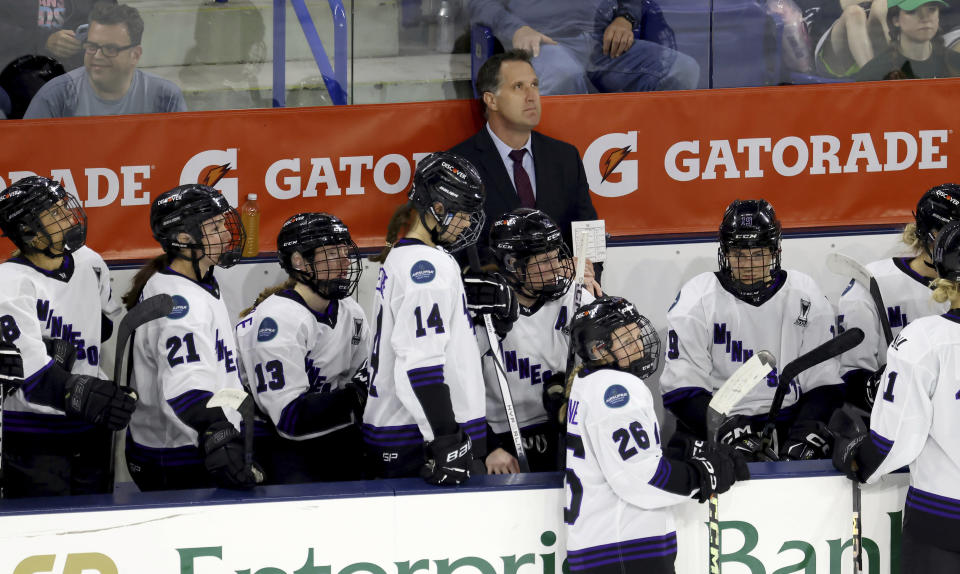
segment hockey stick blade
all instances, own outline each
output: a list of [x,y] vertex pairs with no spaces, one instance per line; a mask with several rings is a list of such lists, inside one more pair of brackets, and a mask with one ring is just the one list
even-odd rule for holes
[[722,423],[736,404],[771,373],[776,366],[776,359],[769,351],[761,350],[755,354],[729,377],[715,394],[708,405],[707,418],[708,440],[715,443],[718,437],[716,435]]
[[779,374],[779,381],[767,420],[767,427],[774,425],[776,418],[779,414],[785,395],[791,381],[799,375],[812,367],[836,357],[860,344],[864,338],[864,332],[858,328],[851,328],[838,335],[787,364]]
[[849,277],[869,291],[875,305],[887,345],[892,342],[893,337],[885,305],[875,277],[861,264],[851,257],[838,253],[832,253],[827,255],[826,264],[830,271],[841,276]]
[[[489,347],[491,352],[499,388],[501,392],[502,400],[511,434],[512,441],[514,445],[520,472],[526,473],[531,471],[523,445],[518,423],[508,382],[505,375],[505,371],[501,363],[502,351],[499,339],[496,334],[491,317],[484,313],[483,318]],[[471,269],[475,272],[481,272],[481,267],[476,244],[471,244],[468,248],[468,257]]]
[[122,319],[117,330],[113,376],[113,381],[119,385],[121,377],[127,342],[133,331],[144,324],[167,315],[173,310],[173,298],[167,294],[157,294],[137,303]]

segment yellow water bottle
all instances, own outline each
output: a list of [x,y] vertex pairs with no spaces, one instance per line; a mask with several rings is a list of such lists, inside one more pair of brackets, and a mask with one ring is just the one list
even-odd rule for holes
[[260,212],[256,194],[248,194],[247,199],[241,207],[240,214],[242,223],[244,227],[246,235],[246,241],[242,253],[242,257],[248,258],[257,256],[259,252],[259,228]]

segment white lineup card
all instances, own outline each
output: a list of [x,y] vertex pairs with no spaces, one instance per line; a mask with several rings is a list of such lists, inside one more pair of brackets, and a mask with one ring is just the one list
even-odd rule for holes
[[593,262],[601,262],[605,261],[606,255],[606,243],[605,220],[593,220],[589,221],[575,221],[571,222],[573,242],[573,256],[580,257],[577,238],[580,233],[585,235],[584,248],[586,258]]

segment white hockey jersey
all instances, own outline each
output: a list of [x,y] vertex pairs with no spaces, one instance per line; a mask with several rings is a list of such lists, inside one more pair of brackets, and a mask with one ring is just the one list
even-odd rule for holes
[[[206,401],[217,391],[224,388],[241,388],[237,350],[234,327],[215,281],[213,286],[198,283],[168,268],[153,275],[145,284],[141,299],[166,292],[173,297],[173,311],[165,317],[147,323],[136,330],[133,338],[132,385],[140,397],[129,427],[129,433],[138,445],[155,449],[169,449],[187,446],[198,446],[198,433],[176,415],[201,400]],[[239,428],[239,414],[226,408],[225,415]]]
[[[918,274],[909,267],[910,257],[882,259],[866,265],[867,270],[875,277],[882,296],[892,333],[894,337],[910,322],[921,317],[945,313],[949,308],[949,302],[938,303],[933,300],[929,284],[931,280]],[[887,345],[874,302],[867,288],[851,280],[839,299],[837,323],[841,332],[849,328],[858,327],[864,331],[865,339],[861,344],[841,356],[840,374],[859,369],[874,372],[886,363]]]
[[[24,257],[17,257],[0,264],[0,324],[4,338],[18,346],[22,356],[25,381],[24,386],[4,402],[6,431],[17,431],[22,426],[25,432],[55,424],[66,424],[75,430],[92,426],[77,420],[56,423],[44,415],[64,415],[63,411],[48,406],[32,403],[26,398],[33,386],[40,383],[52,360],[47,354],[42,337],[67,340],[77,348],[77,358],[72,369],[73,373],[105,378],[100,366],[101,344],[101,313],[105,310],[115,310],[118,304],[111,299],[109,270],[99,254],[85,246],[71,254],[67,254],[59,270],[47,271],[36,267]],[[41,419],[47,422],[37,424]]]
[[602,369],[575,380],[568,403],[567,426],[567,465],[565,485],[569,503],[564,512],[567,534],[567,554],[571,572],[590,570],[618,561],[626,563],[632,558],[651,558],[676,555],[676,537],[673,513],[669,506],[690,501],[689,495],[680,495],[663,490],[671,471],[670,462],[663,456],[653,397],[643,381],[633,375],[612,369]]
[[[547,414],[542,403],[543,382],[556,372],[563,372],[566,368],[570,337],[566,328],[574,313],[574,288],[570,288],[564,297],[530,309],[521,308],[520,315],[507,335],[501,342],[502,360],[519,426],[523,429],[546,422]],[[487,385],[486,394],[486,414],[488,422],[495,433],[507,433],[509,428],[495,368],[488,355],[483,362],[484,376]],[[485,330],[478,327],[478,345],[486,356],[489,346]],[[582,289],[580,305],[586,305],[595,299],[586,289]]]
[[405,239],[392,249],[379,274],[376,287],[375,332],[370,360],[370,392],[364,415],[364,438],[371,447],[382,449],[418,445],[435,437],[421,404],[413,392],[416,386],[443,384],[448,387],[456,421],[475,443],[484,443],[486,434],[484,387],[475,332],[467,307],[459,268],[453,257],[441,249],[427,246],[418,241]]
[[328,392],[342,388],[368,357],[371,339],[369,325],[359,304],[351,298],[331,302],[324,312],[316,312],[309,308],[299,294],[291,289],[273,294],[258,305],[254,311],[238,323],[236,330],[248,386],[261,410],[268,415],[281,435],[292,440],[303,440],[329,433],[361,421],[339,422],[320,432],[297,436],[293,430],[298,412],[296,406],[299,398],[307,392]]
[[879,454],[887,456],[866,482],[875,484],[882,475],[910,465],[910,487],[906,500],[906,513],[922,528],[922,523],[938,525],[924,533],[934,537],[942,535],[950,537],[955,541],[960,530],[960,436],[957,432],[958,409],[960,402],[960,310],[954,309],[943,315],[915,319],[900,332],[888,349],[887,363],[872,412],[870,424],[870,439]]
[[[775,294],[759,306],[742,301],[724,288],[714,273],[702,273],[685,283],[667,314],[666,364],[660,380],[665,406],[703,390],[712,394],[746,361],[757,351],[766,350],[774,354],[779,368],[833,337],[835,315],[833,308],[812,279],[803,273],[791,270],[779,276],[774,286]],[[820,386],[840,384],[838,359],[831,359],[809,369],[795,379],[784,399],[783,408],[788,409],[799,401],[803,393]],[[768,413],[777,385],[776,374],[771,374],[766,384],[757,386],[736,405],[730,414],[751,416]]]

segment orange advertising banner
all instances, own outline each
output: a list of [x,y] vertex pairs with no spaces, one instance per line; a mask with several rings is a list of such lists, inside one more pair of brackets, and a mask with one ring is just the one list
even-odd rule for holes
[[[736,198],[764,197],[773,203],[786,228],[890,225],[906,221],[923,189],[958,178],[951,166],[960,156],[954,131],[956,102],[960,100],[960,79],[658,93],[544,97],[541,132],[576,145],[582,155],[595,206],[614,237],[706,232],[716,229],[725,204]],[[37,174],[56,178],[83,202],[89,218],[88,243],[108,260],[142,259],[160,252],[149,231],[149,204],[158,194],[180,183],[194,182],[210,167],[229,163],[234,169],[216,185],[235,206],[255,192],[261,209],[260,252],[272,252],[281,221],[300,211],[327,211],[341,216],[362,248],[381,245],[389,216],[405,198],[416,162],[428,152],[448,148],[476,132],[483,125],[474,101],[448,101],[388,105],[254,110],[0,122],[0,184],[5,187],[25,175]]]

